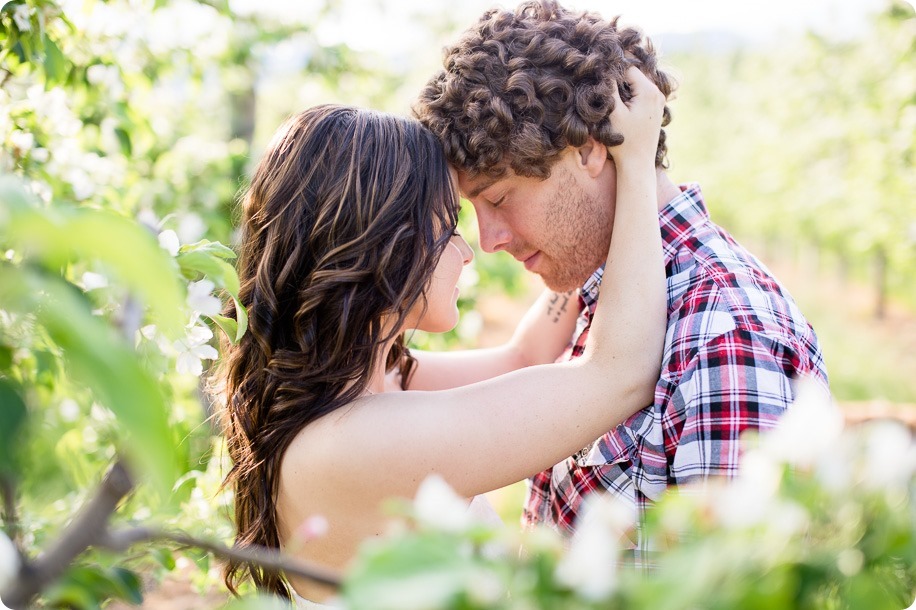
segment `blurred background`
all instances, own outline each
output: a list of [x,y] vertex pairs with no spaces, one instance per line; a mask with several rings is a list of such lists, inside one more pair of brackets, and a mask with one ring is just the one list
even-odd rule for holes
[[[916,421],[916,19],[912,3],[895,0],[764,1],[568,1],[568,5],[637,25],[652,38],[678,82],[668,139],[673,180],[700,182],[714,219],[763,260],[795,297],[821,338],[834,394],[853,419],[887,415]],[[408,115],[412,99],[441,63],[441,50],[491,5],[488,1],[251,0],[15,0],[0,7],[3,42],[0,69],[0,171],[20,174],[40,198],[114,209],[165,230],[174,229],[183,245],[205,238],[232,244],[239,192],[269,137],[287,115],[315,104],[338,101]],[[104,441],[106,416],[87,402],[68,400],[46,419],[31,443],[36,454],[49,450],[57,456],[24,492],[39,521],[53,523],[112,453]],[[462,278],[462,322],[445,336],[415,335],[414,345],[432,349],[491,345],[508,339],[518,318],[541,288],[511,256],[479,254]],[[175,390],[175,420],[187,441],[187,504],[182,517],[197,513],[202,524],[213,516],[206,495],[215,492],[219,478],[207,469],[212,441],[200,403]],[[521,486],[493,496],[506,520],[519,516]],[[462,217],[463,233],[475,241],[474,215],[467,204]],[[216,580],[205,566],[197,588]],[[174,385],[194,388],[197,378],[181,378]]]
[[[675,117],[669,129],[671,173],[675,180],[701,182],[714,219],[763,259],[789,288],[821,336],[836,397],[858,411],[878,411],[916,403],[916,277],[916,159],[913,148],[916,131],[916,69],[914,51],[916,32],[911,4],[878,0],[738,3],[715,0],[692,2],[582,1],[566,3],[570,8],[593,10],[641,28],[653,40],[680,85],[671,106]],[[343,1],[329,5],[300,43],[287,39],[265,54],[256,79],[256,127],[252,141],[253,157],[274,126],[287,112],[329,100],[409,113],[412,98],[441,63],[441,50],[492,4],[485,0],[451,3],[414,0],[396,3]],[[432,347],[488,345],[503,340],[540,285],[507,255],[479,255],[465,280],[465,317],[457,332],[444,338],[417,336],[415,343]],[[315,44],[349,66],[321,63]],[[473,235],[473,220],[465,219],[465,231]]]

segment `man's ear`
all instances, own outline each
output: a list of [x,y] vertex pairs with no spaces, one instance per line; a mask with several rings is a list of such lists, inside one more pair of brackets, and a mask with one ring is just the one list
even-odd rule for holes
[[576,160],[580,167],[592,178],[597,178],[603,170],[605,165],[608,161],[608,151],[606,146],[589,136],[586,143],[576,149]]

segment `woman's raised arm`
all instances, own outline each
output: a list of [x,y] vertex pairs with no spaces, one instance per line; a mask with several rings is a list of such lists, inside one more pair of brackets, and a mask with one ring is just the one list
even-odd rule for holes
[[492,378],[524,367],[554,362],[570,342],[579,310],[577,294],[573,291],[565,293],[558,293],[548,289],[539,296],[519,322],[511,339],[503,345],[488,348],[439,352],[411,350],[418,364],[411,377],[408,390],[441,390],[454,388]]

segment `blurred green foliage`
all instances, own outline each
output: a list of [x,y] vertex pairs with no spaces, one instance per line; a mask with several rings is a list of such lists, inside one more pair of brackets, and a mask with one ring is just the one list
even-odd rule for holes
[[871,285],[894,294],[916,308],[916,146],[916,16],[911,5],[900,1],[890,4],[860,38],[835,41],[810,34],[802,39],[724,53],[684,53],[668,58],[682,76],[669,138],[674,173],[701,180],[714,218],[738,236],[766,242],[770,250],[795,253],[800,243],[837,256],[850,271],[869,277]]

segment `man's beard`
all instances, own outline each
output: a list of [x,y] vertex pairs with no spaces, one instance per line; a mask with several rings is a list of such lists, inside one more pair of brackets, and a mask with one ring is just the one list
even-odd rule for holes
[[553,229],[550,250],[544,252],[551,264],[548,268],[538,271],[544,282],[552,291],[565,292],[580,287],[594,271],[606,262],[613,224],[613,213],[609,202],[602,203],[581,188],[567,169],[558,182],[556,205],[550,207],[546,216],[547,226]]

